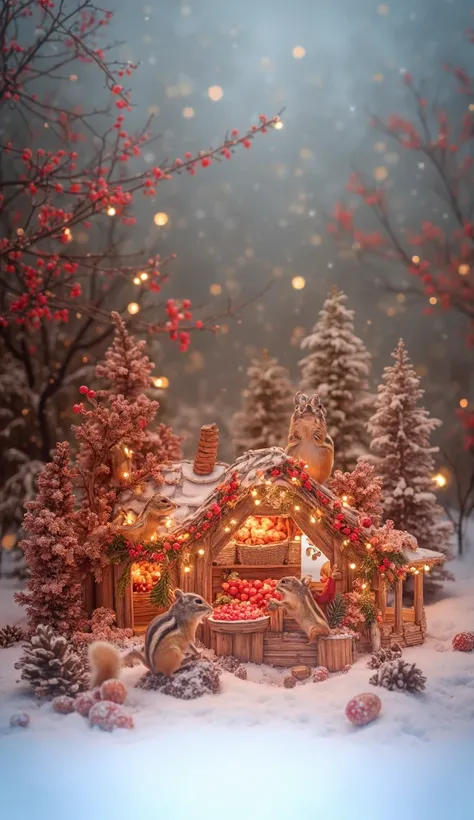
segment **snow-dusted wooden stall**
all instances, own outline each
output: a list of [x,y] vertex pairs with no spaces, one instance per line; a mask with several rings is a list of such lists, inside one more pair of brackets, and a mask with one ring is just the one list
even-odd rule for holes
[[[144,486],[139,495],[124,495],[120,500],[121,507],[132,517],[139,515],[147,501],[159,490],[175,504],[176,508],[163,525],[171,538],[175,530],[193,532],[198,524],[215,507],[218,488],[234,477],[237,490],[234,504],[220,516],[217,526],[203,533],[182,556],[175,581],[184,591],[194,591],[213,603],[221,587],[224,571],[237,570],[241,578],[266,579],[301,574],[301,532],[326,557],[332,568],[337,592],[350,592],[355,576],[354,555],[360,554],[368,545],[373,530],[369,527],[362,532],[357,512],[349,508],[330,491],[296,469],[294,460],[277,447],[244,453],[231,467],[216,461],[217,444],[202,449],[202,437],[195,461],[180,461],[163,470],[164,484],[158,488],[151,482]],[[297,624],[281,612],[272,613],[264,632],[252,633],[251,626],[237,642],[227,631],[204,624],[200,636],[204,643],[220,653],[235,651],[236,642],[242,659],[282,666],[304,663],[313,665],[318,662],[318,646],[309,643]],[[396,580],[392,603],[388,606],[386,585],[377,578],[372,585],[382,617],[380,626],[382,646],[394,640],[403,645],[422,644],[426,633],[426,622],[423,603],[423,573],[445,558],[439,553],[418,549],[413,538],[404,559],[413,575],[415,588],[413,606],[403,607],[403,579]],[[233,547],[236,534],[250,516],[279,516],[287,522],[288,552],[276,563],[239,563]],[[130,626],[140,634],[158,611],[149,601],[149,593],[133,591],[131,583],[121,598],[113,587],[121,568],[111,567],[109,576],[105,580],[107,605],[115,607],[119,626]],[[361,632],[359,644],[361,649],[370,650],[369,636]],[[342,515],[344,526],[338,528],[335,520]],[[356,544],[347,533],[359,533]],[[312,586],[317,590],[322,586],[317,579]]]

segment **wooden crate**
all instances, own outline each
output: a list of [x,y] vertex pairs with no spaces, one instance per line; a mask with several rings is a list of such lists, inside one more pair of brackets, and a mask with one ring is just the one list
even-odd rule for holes
[[135,634],[142,634],[147,628],[153,619],[166,610],[166,608],[160,608],[150,602],[150,592],[133,592],[133,626]]
[[318,639],[318,664],[327,668],[329,672],[338,672],[343,670],[345,666],[353,664],[354,659],[353,644],[353,636],[335,635],[328,637],[323,637]]
[[268,631],[264,634],[263,647],[263,663],[278,667],[289,667],[300,665],[316,666],[318,663],[318,652],[316,643],[310,644],[306,636],[301,632],[291,632],[273,633]]
[[269,623],[269,617],[264,617],[257,621],[237,622],[218,622],[211,619],[207,621],[211,638],[211,647],[217,655],[232,655],[242,662],[251,662],[261,664],[263,660],[264,633]]

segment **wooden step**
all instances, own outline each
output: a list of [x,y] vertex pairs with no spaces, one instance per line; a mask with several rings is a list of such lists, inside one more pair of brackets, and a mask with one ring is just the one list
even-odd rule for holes
[[278,667],[290,667],[301,664],[311,666],[317,666],[317,643],[309,644],[307,637],[303,633],[297,634],[284,632],[282,633],[274,633],[268,632],[264,634],[263,659],[264,663]]

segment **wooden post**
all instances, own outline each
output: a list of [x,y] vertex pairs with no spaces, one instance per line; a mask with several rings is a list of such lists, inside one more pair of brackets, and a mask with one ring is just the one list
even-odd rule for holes
[[116,614],[116,618],[117,626],[121,628],[133,628],[133,595],[131,578],[122,594],[118,593],[117,588],[118,582],[123,572],[124,565],[113,565],[114,599],[114,606]]
[[401,635],[403,628],[403,581],[400,577],[395,583],[394,618],[394,630],[397,635]]
[[102,579],[96,586],[96,603],[97,607],[104,607],[110,609],[114,609],[115,604],[113,567],[112,565],[108,565],[103,568]]
[[380,610],[381,614],[382,623],[384,623],[386,619],[386,585],[384,579],[379,579],[378,584],[378,588],[376,591],[376,599],[377,605]]
[[423,587],[424,581],[423,570],[420,568],[419,574],[414,576],[414,596],[415,624],[419,624],[422,622],[424,609],[423,600]]

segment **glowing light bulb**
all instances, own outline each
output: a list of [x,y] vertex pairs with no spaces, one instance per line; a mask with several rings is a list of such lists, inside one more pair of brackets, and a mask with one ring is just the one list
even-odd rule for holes
[[311,516],[310,521],[311,519],[311,523],[316,523],[316,518],[313,516]]
[[138,303],[134,302],[132,302],[127,305],[127,310],[131,315],[135,315],[136,314],[140,311],[140,307]]
[[236,525],[237,523],[238,522],[234,519],[231,519],[231,525]]
[[225,534],[226,533],[230,532],[230,527],[226,526],[224,529]]
[[430,296],[429,303],[432,305],[436,305],[438,300],[437,299],[436,297],[432,296],[431,298]]
[[257,491],[255,489],[251,491],[251,494],[254,498],[257,494]]
[[159,212],[154,215],[154,216],[153,220],[155,224],[156,225],[160,227],[164,226],[168,223],[169,219],[169,217],[167,213],[163,212]]
[[107,215],[110,217],[112,217],[116,215],[116,209],[113,207],[111,206],[107,208]]
[[213,101],[217,101],[221,100],[224,94],[223,90],[220,86],[216,85],[214,86],[210,86],[208,89],[208,94],[209,98]]
[[296,290],[303,290],[306,285],[306,281],[304,277],[300,276],[295,276],[292,280],[292,287]]
[[284,125],[283,121],[279,120],[277,120],[274,125],[274,128],[277,130],[281,130],[284,126]]
[[471,267],[467,264],[460,264],[458,268],[458,273],[462,276],[466,276],[469,272]]
[[147,281],[149,277],[147,272],[143,272],[141,273],[140,274],[140,280],[143,281]]
[[153,379],[153,383],[156,388],[165,389],[169,387],[169,381],[167,377],[161,376],[163,377],[158,377]]
[[356,564],[352,562],[349,566],[350,566],[350,568],[354,570],[355,568],[356,570]]
[[260,505],[261,502],[260,499],[255,499],[255,505],[258,505],[256,506]]
[[139,277],[134,277],[133,282],[137,286],[141,284],[141,281]]
[[170,518],[167,518],[165,524],[166,528],[171,528],[172,524],[172,522]]
[[365,589],[367,586],[366,582],[365,584],[364,582],[361,586],[362,589]]
[[465,407],[466,409],[469,403],[467,398],[462,398],[459,402],[459,406],[464,409]]
[[189,566],[185,566],[184,568],[184,572],[187,573],[191,572],[191,567]]
[[198,554],[202,556],[205,554],[205,550],[201,548],[201,549],[198,550]]
[[295,505],[294,508],[295,511],[299,511],[301,509],[299,505]]
[[428,565],[424,565],[424,570],[425,572],[429,572],[430,570],[430,566]]
[[419,264],[420,260],[420,257],[418,255],[414,255],[413,257],[412,255],[412,262],[415,264]]
[[124,473],[123,471],[123,478],[128,479],[129,477],[129,472],[125,471]]
[[447,483],[447,479],[446,476],[441,473],[437,473],[437,474],[433,476],[433,481],[436,485],[437,487],[441,488],[445,487]]
[[292,56],[296,59],[301,59],[305,57],[306,52],[304,47],[300,46],[297,46],[293,48],[292,52]]

